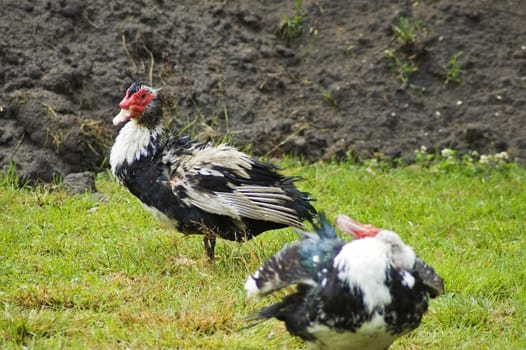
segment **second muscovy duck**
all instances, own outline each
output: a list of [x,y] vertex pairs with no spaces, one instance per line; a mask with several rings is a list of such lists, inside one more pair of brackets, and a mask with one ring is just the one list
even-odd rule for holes
[[184,234],[204,234],[206,254],[213,261],[216,237],[234,241],[244,241],[268,230],[290,226],[301,227],[304,220],[312,220],[316,213],[308,193],[299,191],[294,184],[297,178],[281,175],[273,165],[256,160],[234,148],[224,145],[215,146],[196,142],[186,137],[171,136],[165,139],[162,121],[162,95],[159,90],[137,82],[130,86],[120,104],[121,112],[112,120],[115,125],[126,123],[120,131],[111,150],[110,158],[111,170],[120,183],[129,189],[156,218],[167,223]]
[[287,246],[267,261],[246,281],[245,288],[249,297],[262,296],[292,285],[297,285],[297,291],[284,297],[282,301],[263,309],[250,317],[249,321],[262,321],[272,318],[284,321],[289,332],[301,338],[314,349],[385,350],[399,337],[417,327],[428,307],[428,294],[432,299],[444,292],[443,280],[435,271],[416,256],[412,248],[406,245],[396,233],[369,225],[363,225],[343,215],[339,215],[336,221],[337,225],[342,231],[352,234],[356,239],[348,243],[336,236],[334,227],[320,214],[320,227],[316,227],[316,233],[304,233],[301,241]]

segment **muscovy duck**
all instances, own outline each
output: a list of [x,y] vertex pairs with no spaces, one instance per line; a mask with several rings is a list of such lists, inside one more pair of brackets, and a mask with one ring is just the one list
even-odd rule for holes
[[266,262],[246,281],[245,288],[249,297],[260,297],[291,285],[297,285],[296,291],[286,296],[279,302],[263,309],[248,318],[250,327],[270,318],[275,318],[284,322],[289,333],[302,339],[314,349],[353,349],[385,350],[399,337],[417,327],[428,307],[428,296],[432,298],[439,296],[444,292],[443,280],[433,269],[416,256],[412,248],[405,244],[396,233],[369,225],[363,225],[344,215],[339,215],[336,221],[337,227],[357,238],[347,243],[337,236],[334,228],[320,212],[320,225],[316,227],[316,233],[303,232],[302,240],[285,247]]
[[289,226],[302,227],[303,220],[312,220],[316,213],[307,192],[299,192],[294,183],[299,178],[281,175],[274,165],[256,160],[234,148],[226,145],[214,145],[195,142],[186,137],[165,137],[162,121],[162,95],[159,89],[154,89],[142,83],[135,82],[128,88],[120,105],[120,113],[112,119],[114,125],[125,124],[120,131],[111,150],[110,163],[112,172],[119,182],[141,201],[145,208],[157,218],[185,234],[204,234],[205,251],[210,259],[214,259],[215,241],[217,237],[240,242],[250,239],[265,231]]

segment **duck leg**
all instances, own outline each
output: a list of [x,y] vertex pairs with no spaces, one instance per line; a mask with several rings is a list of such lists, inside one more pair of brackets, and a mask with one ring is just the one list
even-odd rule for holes
[[205,236],[203,240],[206,253],[210,261],[214,261],[215,257],[215,252],[216,238],[212,237]]

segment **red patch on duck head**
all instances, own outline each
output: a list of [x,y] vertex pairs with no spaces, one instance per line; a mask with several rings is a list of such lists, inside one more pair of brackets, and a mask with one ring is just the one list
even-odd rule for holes
[[130,111],[132,117],[136,117],[140,115],[144,112],[145,107],[154,99],[154,95],[150,90],[143,87],[138,90],[134,92],[130,91],[133,86],[127,90],[126,96],[123,99],[119,104],[119,108]]

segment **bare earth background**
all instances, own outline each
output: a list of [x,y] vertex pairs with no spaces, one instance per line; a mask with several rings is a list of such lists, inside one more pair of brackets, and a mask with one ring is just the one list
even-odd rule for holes
[[[472,1],[439,0],[418,2],[357,0],[303,1],[301,12],[305,20],[304,31],[300,37],[286,41],[278,33],[280,21],[294,16],[294,1],[171,1],[167,0],[107,1],[26,1],[0,0],[0,167],[5,170],[13,160],[19,174],[26,178],[51,181],[53,177],[86,170],[96,171],[107,166],[107,156],[116,131],[111,122],[127,86],[134,80],[141,80],[162,88],[173,97],[166,113],[173,117],[171,127],[191,133],[201,140],[217,140],[228,133],[238,147],[250,146],[254,155],[277,157],[285,153],[297,154],[307,160],[353,158],[363,159],[382,153],[388,160],[400,157],[410,160],[421,145],[427,146],[430,152],[447,147],[484,154],[507,151],[513,159],[523,162],[526,158],[526,6],[522,0]],[[404,47],[394,37],[392,28],[402,16],[417,20],[421,25],[415,45]],[[418,68],[405,85],[389,65],[384,50],[392,50],[400,59],[414,62]],[[456,53],[462,67],[459,84],[445,81],[448,62]]]

